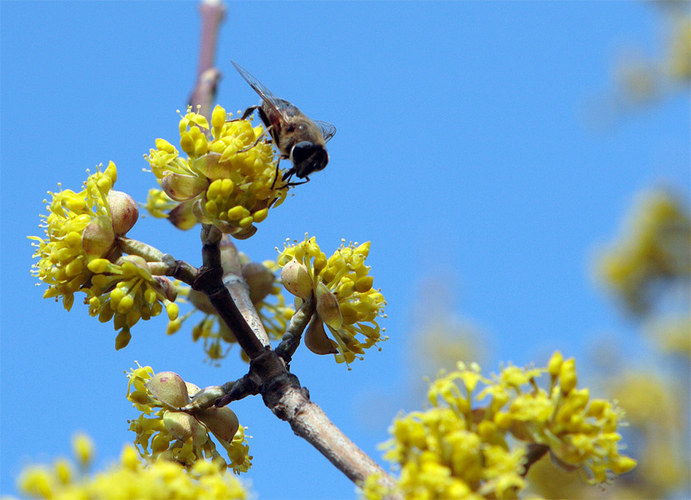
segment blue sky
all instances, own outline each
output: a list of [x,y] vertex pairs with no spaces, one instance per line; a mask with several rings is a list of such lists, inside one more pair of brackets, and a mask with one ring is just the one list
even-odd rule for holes
[[[595,249],[612,238],[636,192],[655,185],[672,185],[689,195],[689,97],[680,93],[604,127],[590,126],[595,106],[613,87],[612,72],[621,51],[634,46],[649,57],[661,56],[660,12],[644,2],[232,2],[220,38],[218,65],[223,74],[217,101],[231,111],[255,104],[257,97],[232,68],[231,58],[247,68],[279,96],[291,100],[311,117],[333,123],[339,131],[329,144],[330,164],[261,224],[258,234],[238,247],[256,260],[271,259],[286,237],[300,238],[309,231],[328,253],[344,239],[372,243],[368,264],[388,301],[387,343],[348,369],[300,349],[291,367],[313,398],[356,443],[378,460],[389,420],[399,409],[411,409],[409,353],[414,309],[426,306],[419,287],[430,275],[445,280],[457,312],[483,329],[491,350],[484,369],[491,372],[500,361],[543,362],[554,348],[579,358],[602,331],[623,331],[630,327],[592,280],[590,266]],[[113,160],[120,170],[116,187],[143,201],[154,180],[142,158],[158,136],[176,141],[178,116],[194,83],[199,29],[196,3],[189,2],[7,2],[0,3],[2,47],[1,238],[2,243],[0,493],[14,493],[14,478],[24,464],[69,453],[69,439],[76,430],[86,430],[97,442],[100,464],[107,464],[131,438],[125,419],[137,416],[125,398],[125,372],[136,360],[160,370],[173,370],[202,387],[238,378],[245,368],[233,352],[220,368],[203,363],[203,351],[183,332],[165,338],[163,318],[136,325],[130,346],[116,353],[112,326],[97,323],[78,302],[70,313],[42,296],[29,272],[32,250],[26,235],[37,233],[47,189],[80,188],[86,169]],[[233,405],[243,425],[248,425],[255,466],[247,476],[262,499],[337,499],[354,497],[351,483],[264,407],[257,397]],[[143,219],[129,234],[196,265],[200,260],[198,232],[182,233],[158,221]],[[380,394],[388,416],[366,404]]]

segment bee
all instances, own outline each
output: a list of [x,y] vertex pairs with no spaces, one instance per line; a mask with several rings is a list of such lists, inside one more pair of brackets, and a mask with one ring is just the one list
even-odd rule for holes
[[[237,63],[231,61],[236,69],[247,83],[258,93],[262,100],[261,104],[247,108],[240,119],[245,119],[257,110],[260,117],[280,154],[280,159],[291,159],[292,167],[282,175],[285,186],[293,186],[309,182],[309,175],[325,168],[329,160],[326,144],[334,135],[336,131],[335,127],[328,123],[310,119],[291,103],[286,100],[277,97],[257,79]],[[293,175],[305,180],[298,182],[289,182]],[[277,163],[274,185],[279,172]]]

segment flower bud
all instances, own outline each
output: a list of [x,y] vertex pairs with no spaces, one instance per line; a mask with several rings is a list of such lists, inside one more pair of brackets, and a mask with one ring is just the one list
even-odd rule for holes
[[191,289],[187,298],[192,305],[197,309],[206,314],[216,314],[216,311],[209,300],[207,295],[202,292]]
[[[116,350],[124,349],[129,343],[131,339],[131,334],[128,330],[124,329],[116,336],[115,345]],[[117,323],[117,320],[115,326],[116,329],[121,328],[124,326]],[[116,320],[121,317],[122,316],[116,316]]]
[[176,227],[182,230],[188,230],[195,226],[198,221],[198,219],[193,210],[194,203],[188,202],[183,202],[169,212],[168,217],[169,221]]
[[563,394],[567,394],[576,387],[577,383],[577,378],[575,366],[575,360],[572,358],[570,358],[561,365],[559,375],[560,379],[560,383],[561,389]]
[[284,266],[281,273],[281,278],[283,285],[286,289],[290,293],[305,300],[309,298],[312,293],[312,280],[309,275],[306,267],[295,259],[293,259]]
[[192,416],[184,412],[170,411],[166,411],[163,417],[163,422],[166,429],[173,437],[181,441],[185,441],[191,437],[196,445],[201,445],[208,439],[206,429]]
[[72,446],[74,454],[77,458],[80,465],[85,466],[93,462],[95,445],[88,435],[80,433],[73,438]]
[[563,357],[560,351],[555,351],[550,359],[548,363],[547,369],[551,376],[555,377],[559,375],[562,365],[564,361]]
[[228,443],[231,442],[239,427],[239,423],[236,415],[230,408],[226,407],[216,408],[218,407],[210,407],[197,415],[197,418],[206,425],[209,430],[220,440]]
[[249,287],[249,291],[250,299],[253,304],[257,304],[263,300],[272,290],[275,278],[273,272],[261,263],[250,262],[242,266],[242,275]]
[[176,408],[186,405],[189,401],[188,391],[185,382],[178,374],[168,371],[156,373],[147,383],[146,386],[153,396],[163,403]]
[[204,178],[185,174],[172,173],[165,176],[161,182],[161,186],[164,192],[171,198],[176,201],[184,201],[193,198],[205,190],[208,185],[208,181]]
[[316,354],[333,354],[338,352],[337,345],[333,340],[329,339],[325,331],[323,322],[321,321],[317,315],[314,315],[309,324],[305,333],[305,343],[306,347]]
[[82,246],[85,252],[90,256],[100,257],[105,255],[112,247],[115,240],[115,235],[112,225],[106,220],[102,218],[96,218],[89,223],[84,230],[82,237]]
[[322,321],[332,328],[337,330],[342,327],[343,321],[338,302],[338,300],[335,295],[330,292],[326,285],[320,282],[317,287],[315,296],[316,298],[316,310],[318,315]]
[[107,200],[110,208],[113,228],[116,235],[124,235],[134,226],[138,219],[139,212],[137,204],[131,196],[124,192],[111,190],[108,194]]

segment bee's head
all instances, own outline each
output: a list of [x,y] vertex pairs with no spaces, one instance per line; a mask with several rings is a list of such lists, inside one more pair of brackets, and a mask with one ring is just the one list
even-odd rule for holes
[[293,164],[297,177],[303,178],[316,171],[324,169],[328,163],[329,159],[328,154],[324,146],[315,144],[308,141],[303,141],[294,145],[290,154],[290,158]]

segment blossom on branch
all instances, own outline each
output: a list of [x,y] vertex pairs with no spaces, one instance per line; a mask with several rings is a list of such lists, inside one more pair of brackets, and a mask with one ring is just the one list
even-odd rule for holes
[[177,291],[169,279],[162,276],[153,276],[145,259],[138,256],[124,256],[111,263],[108,259],[97,259],[90,261],[88,268],[94,272],[89,287],[83,290],[88,295],[89,313],[93,316],[97,316],[102,323],[113,320],[115,329],[121,329],[116,339],[116,350],[126,346],[131,338],[130,328],[141,319],[147,320],[160,314],[164,306],[170,321],[175,320],[178,314],[178,305],[174,303],[177,296]]
[[103,172],[99,170],[88,177],[81,191],[63,190],[55,193],[50,192],[52,199],[46,207],[48,215],[41,215],[45,238],[37,236],[29,236],[34,242],[35,252],[33,257],[39,259],[32,267],[32,274],[50,286],[44,294],[44,298],[61,297],[66,310],[70,310],[74,301],[74,294],[89,281],[92,273],[87,267],[90,260],[107,255],[114,247],[116,237],[109,196],[117,177],[117,170],[112,161]]
[[255,224],[264,221],[270,208],[280,205],[287,196],[288,186],[277,180],[280,175],[272,147],[262,126],[252,127],[250,121],[241,119],[226,121],[226,110],[217,104],[213,111],[210,126],[205,116],[189,111],[180,119],[180,147],[187,157],[182,159],[178,150],[165,139],[156,139],[156,149],[152,149],[146,158],[163,191],[150,190],[147,206],[151,214],[158,217],[165,216],[164,211],[169,210],[168,219],[180,229],[189,229],[199,222],[215,225],[223,232],[240,239],[248,238],[257,231]]
[[[98,317],[101,322],[113,321],[115,329],[120,331],[116,339],[116,349],[125,348],[131,337],[130,328],[141,319],[146,320],[161,313],[164,306],[171,320],[177,317],[176,290],[165,276],[155,276],[150,267],[163,255],[152,247],[124,238],[139,218],[137,205],[128,194],[111,189],[117,177],[117,167],[111,162],[103,172],[99,170],[87,178],[82,191],[63,190],[52,194],[52,201],[47,205],[48,215],[42,215],[45,238],[30,236],[36,249],[33,256],[39,260],[32,268],[32,274],[49,285],[43,298],[62,297],[64,307],[69,311],[74,303],[74,293],[80,291],[85,293],[90,315]],[[137,250],[142,255],[125,255],[123,253]]]
[[[444,499],[448,498],[497,499],[515,498],[527,486],[524,477],[527,469],[543,454],[548,452],[556,465],[567,470],[578,470],[586,481],[592,484],[604,482],[609,474],[622,474],[637,465],[634,459],[620,454],[618,429],[622,413],[607,401],[589,398],[588,389],[576,389],[577,378],[573,359],[566,360],[556,351],[546,369],[509,366],[490,378],[482,376],[478,365],[458,363],[457,370],[432,381],[428,393],[431,409],[401,415],[395,419],[390,429],[393,438],[384,445],[388,451],[384,456],[400,469],[396,491],[408,499]],[[364,484],[364,495],[369,499],[380,499],[386,492],[374,478]],[[539,387],[538,378],[549,376],[548,388]],[[520,445],[511,447],[509,437]],[[544,450],[537,456],[530,456],[536,450]]]
[[[316,311],[305,333],[305,345],[315,354],[335,354],[336,361],[350,363],[357,357],[362,357],[364,351],[384,339],[381,335],[382,330],[376,319],[383,315],[384,297],[379,290],[372,288],[373,278],[369,274],[370,267],[363,264],[369,253],[370,243],[341,245],[328,260],[313,238],[306,237],[304,241],[285,247],[277,259],[278,265],[283,268],[281,275],[284,287],[296,297],[296,308],[313,295],[316,302]],[[324,325],[328,328],[334,339],[328,337]]]
[[674,196],[667,192],[658,190],[643,193],[631,215],[624,235],[602,254],[598,263],[598,270],[601,281],[621,299],[629,311],[638,314],[647,314],[659,300],[660,284],[680,283],[688,295],[688,286],[691,281],[691,218],[687,208]]
[[[141,366],[128,372],[129,379],[127,397],[142,414],[137,419],[130,421],[130,429],[136,433],[135,443],[142,456],[157,460],[168,460],[190,467],[205,459],[209,459],[220,466],[230,468],[237,473],[249,470],[252,458],[248,454],[249,448],[245,440],[244,429],[239,423],[235,413],[228,407],[213,407],[193,413],[184,412],[179,409],[188,404],[191,397],[200,391],[199,387],[183,380],[180,376],[172,372],[160,372],[155,374],[151,368]],[[211,433],[226,450],[228,463],[217,451]]]

